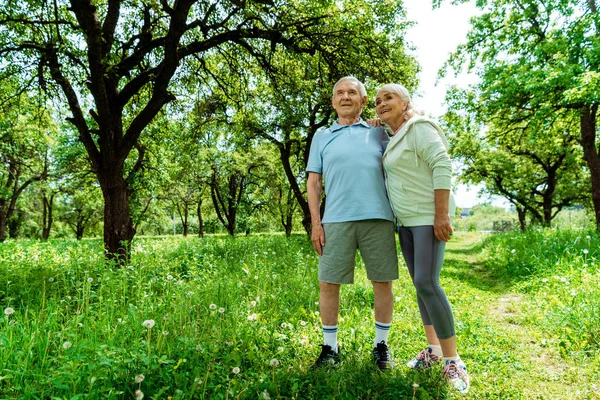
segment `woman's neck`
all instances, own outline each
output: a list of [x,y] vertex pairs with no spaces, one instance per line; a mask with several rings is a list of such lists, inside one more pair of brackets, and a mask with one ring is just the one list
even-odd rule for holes
[[[396,121],[394,121],[388,124],[394,133],[395,134],[413,117],[416,115],[420,115],[420,114],[411,109],[412,110],[409,110],[404,114]],[[406,119],[405,117],[406,114]]]

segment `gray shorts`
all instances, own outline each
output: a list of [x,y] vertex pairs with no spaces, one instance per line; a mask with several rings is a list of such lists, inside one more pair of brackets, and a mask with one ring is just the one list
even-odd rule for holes
[[394,224],[390,221],[377,219],[375,220],[366,220],[323,224],[325,235],[325,245],[323,249],[323,254],[320,258],[318,275],[319,281],[336,284],[349,284],[354,283],[354,274],[356,250],[358,249],[364,262],[369,280],[379,282],[386,282],[398,279],[398,260],[396,246]]

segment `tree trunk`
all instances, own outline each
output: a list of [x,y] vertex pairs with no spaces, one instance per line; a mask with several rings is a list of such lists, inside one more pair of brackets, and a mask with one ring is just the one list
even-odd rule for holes
[[[38,181],[44,177],[44,174],[31,178],[19,186],[19,181],[21,174],[21,168],[11,161],[9,165],[7,173],[8,177],[6,184],[4,185],[7,191],[10,192],[10,197],[0,198],[0,243],[6,240],[7,236],[7,229],[10,233],[10,221],[16,209],[16,202],[23,191],[33,182]],[[14,230],[12,233],[15,234]]]
[[54,193],[48,199],[44,194],[43,199],[43,219],[42,224],[43,222],[42,239],[44,240],[48,240],[50,233],[53,221],[53,203]]
[[291,143],[286,143],[286,145],[279,147],[280,153],[280,158],[286,176],[297,201],[301,208],[303,214],[302,225],[309,236],[311,232],[311,219],[309,206],[303,192],[298,184],[296,177],[293,172],[290,162],[291,151],[290,147]]
[[600,160],[598,156],[598,152],[595,146],[596,138],[596,118],[598,106],[596,105],[591,107],[583,107],[581,111],[580,120],[581,144],[583,148],[584,158],[587,163],[591,177],[592,200],[594,208],[595,221],[597,230],[600,231]]
[[520,230],[523,232],[525,232],[527,227],[526,222],[526,209],[523,207],[516,207],[517,212],[520,226]]
[[189,207],[187,202],[184,202],[184,206],[183,204],[184,209],[184,213],[182,221],[183,227],[183,236],[186,237],[187,237],[189,229],[188,219],[189,213]]
[[75,232],[76,234],[76,240],[80,240],[83,238],[85,227],[84,217],[80,215],[78,220],[77,223]]
[[7,238],[6,234],[7,230],[7,218],[5,210],[5,205],[6,201],[4,199],[0,199],[0,242],[4,242]]
[[23,213],[24,212],[20,211],[16,213],[12,212],[11,215],[7,220],[9,235],[9,237],[13,239],[17,239],[19,234],[19,229],[21,226],[23,222]]
[[291,212],[289,212],[286,217],[286,222],[284,225],[285,229],[285,233],[287,237],[290,237],[292,232],[293,224],[293,213]]
[[204,231],[204,222],[203,220],[201,208],[202,204],[202,199],[200,199],[198,203],[197,210],[198,220],[199,228],[198,233],[199,237],[203,237],[205,232]]
[[115,259],[121,264],[126,263],[129,259],[129,246],[135,234],[135,230],[131,216],[128,197],[129,191],[126,180],[123,177],[122,167],[110,169],[102,170],[98,175],[104,199],[104,242],[107,259],[111,260]]
[[545,191],[543,195],[543,226],[550,227],[553,216],[552,214],[553,204],[553,200],[556,187],[556,170],[557,169],[553,168],[547,172],[547,186]]
[[227,192],[223,195],[218,185],[215,171],[213,169],[213,173],[211,181],[211,196],[216,213],[218,218],[231,236],[235,236],[237,209],[242,197],[244,190],[244,185],[245,177],[241,175],[239,182],[237,181],[235,176],[230,176],[229,179]]

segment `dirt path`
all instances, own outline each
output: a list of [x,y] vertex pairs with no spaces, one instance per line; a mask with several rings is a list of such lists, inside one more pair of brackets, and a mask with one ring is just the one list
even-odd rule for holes
[[589,370],[562,358],[556,338],[546,338],[534,322],[546,311],[533,309],[532,296],[536,293],[519,293],[517,289],[506,282],[494,278],[486,268],[481,243],[481,237],[475,234],[458,235],[456,242],[448,244],[445,266],[445,273],[450,281],[455,280],[465,298],[477,299],[468,310],[462,310],[457,306],[457,320],[470,327],[468,337],[461,337],[460,326],[458,330],[459,342],[474,347],[462,353],[472,352],[473,398],[556,399],[600,399],[599,389],[590,383]]

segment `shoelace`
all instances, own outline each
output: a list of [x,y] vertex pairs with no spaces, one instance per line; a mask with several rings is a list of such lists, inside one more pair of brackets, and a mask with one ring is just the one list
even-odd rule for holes
[[377,360],[380,361],[389,361],[389,358],[388,354],[389,354],[387,347],[385,346],[378,345],[376,349],[377,351],[375,352]]
[[456,379],[460,378],[465,375],[465,372],[461,369],[454,363],[450,363],[444,367],[444,374],[450,379]]
[[421,360],[426,361],[431,357],[429,357],[429,353],[427,350],[423,350],[416,356],[416,360],[421,361]]
[[422,361],[425,365],[429,365],[433,362],[436,361],[435,355],[432,354],[428,349],[424,349],[416,356],[416,360],[418,361]]

